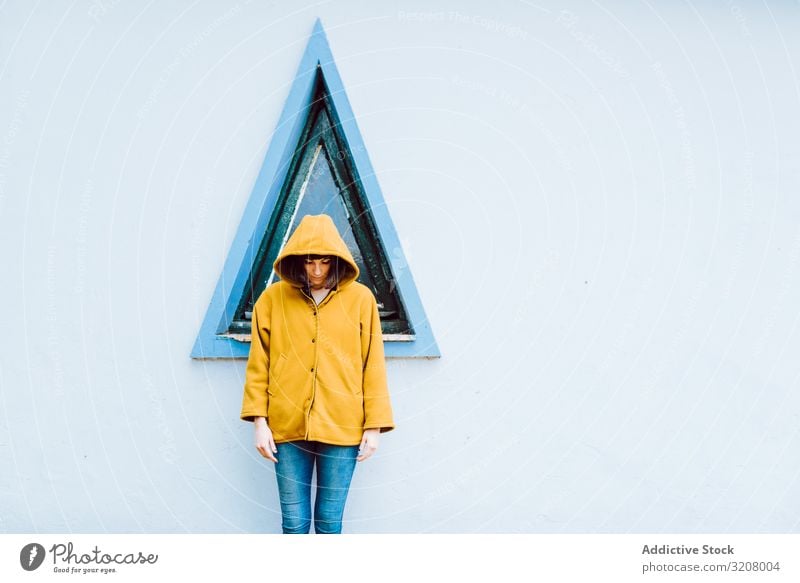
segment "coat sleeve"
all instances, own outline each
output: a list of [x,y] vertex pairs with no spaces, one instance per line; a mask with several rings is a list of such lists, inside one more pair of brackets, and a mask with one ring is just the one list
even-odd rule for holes
[[269,371],[270,313],[268,301],[258,301],[253,310],[251,326],[251,345],[246,369],[243,401],[240,419],[253,422],[254,417],[267,417],[269,397],[268,393]]
[[395,429],[388,389],[382,333],[377,303],[374,297],[370,292],[370,301],[362,308],[361,329],[362,358],[363,366],[363,393],[365,420],[364,429],[380,428],[382,433]]

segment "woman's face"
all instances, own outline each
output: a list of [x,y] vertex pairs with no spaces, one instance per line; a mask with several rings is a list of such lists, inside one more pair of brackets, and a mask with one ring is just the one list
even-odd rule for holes
[[327,279],[330,269],[331,258],[327,257],[321,258],[306,258],[304,261],[304,265],[309,286],[313,289],[321,289]]

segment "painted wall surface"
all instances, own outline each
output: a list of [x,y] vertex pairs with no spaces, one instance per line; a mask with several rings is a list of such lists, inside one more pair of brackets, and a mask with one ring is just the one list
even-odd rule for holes
[[393,360],[388,365],[397,429],[383,436],[377,456],[357,468],[345,516],[347,532],[800,532],[800,198],[800,47],[798,6],[785,2],[624,3],[428,2],[135,2],[106,0],[32,3],[16,0],[0,6],[0,221],[3,323],[0,353],[0,532],[280,532],[280,518],[273,469],[253,448],[252,426],[239,420],[244,361],[192,361],[189,354],[316,17],[321,20],[442,354],[439,360]]

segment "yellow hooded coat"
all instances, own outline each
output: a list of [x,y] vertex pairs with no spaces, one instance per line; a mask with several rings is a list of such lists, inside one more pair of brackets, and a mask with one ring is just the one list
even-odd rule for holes
[[[255,417],[266,417],[275,441],[282,442],[304,439],[339,445],[358,445],[365,429],[379,428],[383,433],[394,428],[386,376],[383,341],[376,300],[369,288],[356,281],[359,273],[358,267],[330,217],[326,215],[304,216],[272,267],[282,280],[267,287],[255,303],[253,311],[251,345],[246,371],[241,419],[252,422]],[[293,279],[283,260],[291,256],[331,255],[345,262],[345,274],[318,306],[302,282]]]

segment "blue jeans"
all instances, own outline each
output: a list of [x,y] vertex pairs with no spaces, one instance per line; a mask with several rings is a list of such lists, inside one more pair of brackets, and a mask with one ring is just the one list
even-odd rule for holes
[[276,444],[278,462],[275,466],[282,516],[282,528],[284,534],[306,534],[310,532],[311,518],[311,485],[312,473],[315,463],[317,474],[317,491],[314,512],[315,532],[319,534],[340,534],[342,527],[342,518],[348,492],[356,461],[358,446],[340,446],[311,441],[300,440]]

